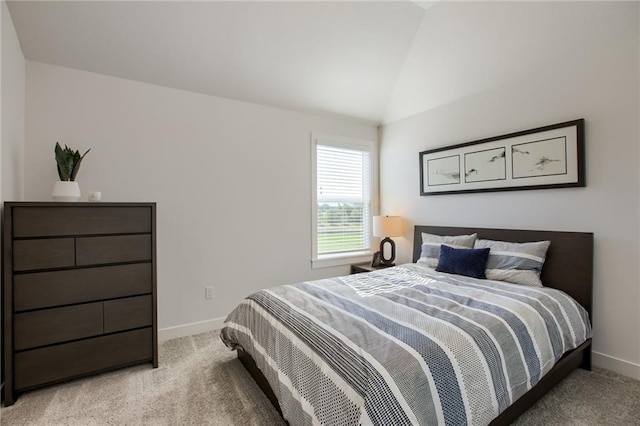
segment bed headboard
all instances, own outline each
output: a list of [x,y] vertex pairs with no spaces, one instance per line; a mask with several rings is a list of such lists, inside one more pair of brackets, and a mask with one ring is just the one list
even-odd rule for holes
[[418,260],[421,252],[422,232],[438,235],[460,235],[477,233],[479,239],[485,239],[515,242],[527,242],[549,240],[551,244],[542,270],[541,279],[545,286],[559,289],[570,295],[586,309],[591,317],[592,313],[593,257],[593,233],[522,230],[434,226],[424,226],[416,225],[414,230],[413,263]]

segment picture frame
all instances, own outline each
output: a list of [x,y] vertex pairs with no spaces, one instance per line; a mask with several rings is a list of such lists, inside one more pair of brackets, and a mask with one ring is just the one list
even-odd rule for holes
[[373,267],[379,267],[382,265],[382,261],[381,259],[382,255],[380,251],[376,251],[373,255],[371,265]]
[[420,196],[467,193],[576,187],[586,187],[585,170],[585,119],[578,119],[565,122],[425,151],[419,152],[420,170]]

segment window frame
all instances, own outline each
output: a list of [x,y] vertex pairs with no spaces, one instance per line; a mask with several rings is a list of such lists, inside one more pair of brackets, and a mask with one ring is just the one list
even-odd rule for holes
[[[378,146],[377,141],[334,135],[318,132],[311,132],[311,139],[311,208],[312,212],[311,217],[312,245],[311,265],[313,269],[346,265],[370,261],[373,253],[372,217],[378,213],[378,166]],[[342,148],[360,150],[364,148],[370,152],[371,187],[370,202],[370,225],[368,230],[371,247],[364,250],[345,253],[318,254],[317,209],[318,196],[317,191],[317,145],[332,146]]]

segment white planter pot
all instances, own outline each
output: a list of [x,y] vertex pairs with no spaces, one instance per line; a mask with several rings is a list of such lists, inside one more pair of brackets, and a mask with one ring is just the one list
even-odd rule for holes
[[72,202],[79,201],[81,197],[80,189],[78,183],[74,181],[57,181],[54,185],[52,196],[55,201],[66,202]]

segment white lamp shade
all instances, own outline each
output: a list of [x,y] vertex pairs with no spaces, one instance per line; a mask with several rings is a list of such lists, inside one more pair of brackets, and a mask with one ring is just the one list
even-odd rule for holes
[[402,235],[402,217],[398,216],[373,216],[373,236],[378,237],[394,237]]

